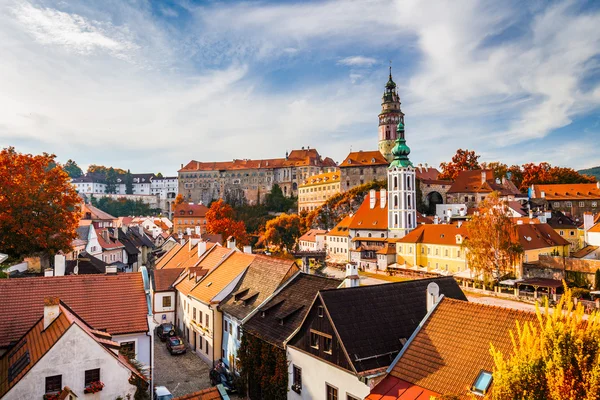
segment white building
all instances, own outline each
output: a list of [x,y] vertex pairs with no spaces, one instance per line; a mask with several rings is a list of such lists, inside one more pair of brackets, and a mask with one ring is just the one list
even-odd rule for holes
[[352,215],[346,217],[325,235],[325,242],[327,257],[328,261],[336,263],[344,263],[350,260],[350,249],[351,239],[349,227],[353,217]]
[[409,159],[410,149],[406,144],[404,126],[402,122],[399,122],[397,128],[398,137],[392,152],[394,159],[391,163],[388,170],[388,221],[389,237],[394,238],[402,238],[417,226],[416,201],[416,176],[415,169]]
[[[72,396],[67,399],[88,398],[112,400],[119,397],[133,396],[137,388],[129,382],[132,375],[140,379],[147,380],[123,357],[119,357],[119,344],[114,341],[110,334],[93,329],[69,308],[57,298],[45,298],[43,317],[5,354],[0,359],[0,365],[7,374],[5,384],[0,386],[0,398],[15,400],[41,399],[44,395],[62,394]],[[93,388],[101,388],[96,393]],[[89,392],[97,394],[84,395]]]
[[71,182],[75,187],[76,191],[83,194],[101,194],[106,193],[106,184],[92,177],[83,176],[81,177],[72,179]]
[[321,251],[325,249],[325,237],[327,230],[311,229],[303,235],[298,239],[299,251]]
[[175,323],[175,316],[176,296],[177,292],[174,287],[175,283],[179,280],[184,270],[181,268],[168,268],[164,269],[150,270],[151,278],[151,290],[153,313],[154,322],[158,324],[165,323]]

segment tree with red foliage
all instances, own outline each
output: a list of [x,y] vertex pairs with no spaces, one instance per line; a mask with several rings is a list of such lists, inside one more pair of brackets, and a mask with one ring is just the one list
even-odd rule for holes
[[173,205],[173,209],[175,209],[175,207],[183,203],[184,203],[184,198],[182,194],[180,192],[176,197],[174,202]]
[[206,214],[206,228],[209,233],[216,234],[221,234],[225,241],[229,236],[233,236],[238,244],[244,244],[248,242],[248,239],[245,225],[243,221],[239,221],[235,219],[235,213],[232,207],[226,203],[221,199],[220,199],[212,203]]
[[81,200],[70,182],[69,175],[55,161],[55,156],[46,153],[42,155],[20,154],[12,146],[0,151],[0,214],[0,249],[15,258],[36,254],[45,254],[51,256],[59,252],[71,252],[71,242],[77,237],[76,232],[80,215],[79,204]]
[[440,165],[442,172],[438,178],[445,180],[455,180],[459,173],[466,170],[475,170],[480,168],[478,160],[481,157],[473,151],[458,149],[451,162],[447,163],[443,161]]

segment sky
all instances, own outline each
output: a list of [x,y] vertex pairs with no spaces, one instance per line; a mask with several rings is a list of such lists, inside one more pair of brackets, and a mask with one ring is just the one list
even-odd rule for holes
[[171,175],[192,159],[200,161],[284,157],[286,151],[309,146],[341,163],[350,150],[377,150],[378,113],[390,62],[405,113],[406,135],[413,163],[435,165],[450,159],[459,147],[477,151],[483,161],[500,161],[510,164],[544,161],[576,169],[600,165],[600,1],[479,1],[475,0],[250,1],[68,1],[0,0],[0,147],[13,146],[22,153],[54,152],[61,163],[73,158],[84,169],[90,164],[110,165],[138,172],[160,172]]

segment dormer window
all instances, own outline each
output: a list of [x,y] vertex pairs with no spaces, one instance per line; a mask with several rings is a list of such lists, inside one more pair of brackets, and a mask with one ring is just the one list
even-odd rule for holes
[[487,371],[482,370],[479,374],[472,388],[473,392],[480,395],[485,395],[490,387],[492,380],[492,373]]
[[323,306],[318,306],[317,309],[318,315],[319,317],[323,317],[324,315],[324,311]]

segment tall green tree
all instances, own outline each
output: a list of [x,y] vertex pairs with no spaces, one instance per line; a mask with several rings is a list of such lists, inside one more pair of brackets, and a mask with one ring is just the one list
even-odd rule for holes
[[110,167],[107,172],[106,175],[106,193],[112,194],[116,194],[117,188],[117,177],[118,177],[117,173],[114,168]]
[[82,177],[83,173],[82,169],[78,166],[76,162],[71,159],[69,159],[63,166],[63,168],[71,178],[77,178]]
[[131,173],[129,169],[128,169],[126,175],[125,173],[125,178],[126,194],[133,194],[133,178]]
[[274,212],[287,212],[294,207],[296,199],[292,197],[290,198],[286,197],[278,184],[274,184],[271,190],[267,195],[265,201],[265,205],[268,210]]

